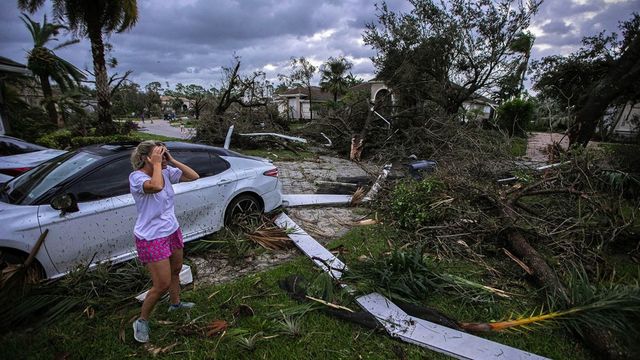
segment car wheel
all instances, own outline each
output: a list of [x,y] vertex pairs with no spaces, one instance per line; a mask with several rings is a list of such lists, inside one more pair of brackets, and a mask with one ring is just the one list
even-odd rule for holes
[[[27,256],[10,250],[0,249],[0,270],[2,274],[3,281],[10,276],[15,276],[20,267],[26,260]],[[25,283],[32,284],[38,283],[40,281],[45,278],[45,273],[41,265],[35,260],[29,267],[24,274],[24,279]]]
[[250,225],[252,223],[256,223],[262,211],[262,206],[259,200],[254,195],[244,194],[233,199],[225,211],[225,226],[230,227],[241,227]]

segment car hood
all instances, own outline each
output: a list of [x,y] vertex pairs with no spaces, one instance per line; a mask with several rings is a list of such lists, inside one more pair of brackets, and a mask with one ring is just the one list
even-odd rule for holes
[[67,152],[63,150],[47,149],[23,154],[13,155],[0,157],[0,168],[19,168],[26,167],[31,168],[36,166],[48,160]]

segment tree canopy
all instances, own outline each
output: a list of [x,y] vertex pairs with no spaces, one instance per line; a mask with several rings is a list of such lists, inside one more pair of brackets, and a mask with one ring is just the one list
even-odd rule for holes
[[378,52],[373,60],[378,72],[378,78],[385,81],[392,86],[405,106],[417,105],[424,100],[434,103],[448,114],[456,114],[463,102],[475,93],[495,94],[501,86],[501,80],[517,71],[525,54],[513,51],[514,45],[518,42],[529,25],[532,16],[536,13],[541,1],[537,0],[524,3],[510,0],[481,0],[477,1],[453,0],[447,2],[431,0],[410,0],[413,9],[407,13],[397,13],[390,11],[385,3],[377,6],[379,22],[368,24],[363,41]]

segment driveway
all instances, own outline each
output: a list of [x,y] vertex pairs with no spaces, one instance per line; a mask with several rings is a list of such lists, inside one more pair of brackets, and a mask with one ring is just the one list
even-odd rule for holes
[[188,139],[192,137],[192,128],[183,128],[182,132],[179,127],[171,126],[169,122],[165,120],[161,119],[148,119],[144,121],[146,123],[138,122],[139,128],[141,132],[182,139]]

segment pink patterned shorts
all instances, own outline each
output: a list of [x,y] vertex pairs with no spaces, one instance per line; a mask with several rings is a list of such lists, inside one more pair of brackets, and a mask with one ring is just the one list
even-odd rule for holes
[[143,240],[134,235],[136,244],[136,248],[139,260],[143,263],[150,263],[155,262],[169,258],[174,250],[184,248],[183,237],[180,227],[175,232],[168,236],[151,240]]

